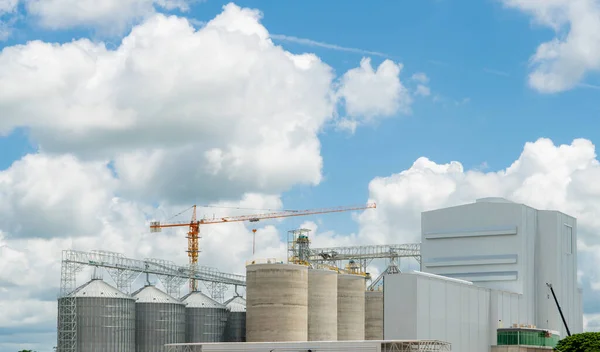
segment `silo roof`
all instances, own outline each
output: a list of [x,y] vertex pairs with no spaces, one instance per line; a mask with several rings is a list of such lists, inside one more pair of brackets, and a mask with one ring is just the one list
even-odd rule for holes
[[190,293],[183,297],[182,301],[187,304],[187,308],[225,308],[225,306],[221,304],[199,291],[195,291]]
[[246,301],[243,297],[239,296],[235,296],[225,302],[225,305],[228,311],[233,312],[246,312]]
[[182,302],[155,287],[156,286],[148,285],[140,289],[131,295],[136,299],[136,303],[175,303],[182,304]]
[[130,296],[120,291],[116,288],[107,283],[102,280],[98,279],[94,279],[76,289],[72,294],[73,297],[96,297],[119,298],[124,298],[133,299]]

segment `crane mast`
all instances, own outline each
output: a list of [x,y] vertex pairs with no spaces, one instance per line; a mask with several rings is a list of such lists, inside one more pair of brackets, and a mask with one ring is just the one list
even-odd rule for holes
[[189,284],[190,292],[197,291],[198,285],[194,275],[198,264],[200,229],[200,225],[235,222],[242,222],[246,221],[253,222],[264,220],[288,217],[293,217],[320,214],[361,210],[376,208],[376,203],[367,203],[366,205],[344,206],[328,208],[297,210],[291,210],[258,214],[224,217],[205,218],[198,220],[196,212],[196,205],[192,206],[193,212],[191,220],[182,222],[174,222],[162,224],[158,221],[151,221],[150,226],[150,232],[160,232],[162,228],[179,227],[189,227],[187,235],[188,241],[188,247],[187,251],[190,264],[190,277]]

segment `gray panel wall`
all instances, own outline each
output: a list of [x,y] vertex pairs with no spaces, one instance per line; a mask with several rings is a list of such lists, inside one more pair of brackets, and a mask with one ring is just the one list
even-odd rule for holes
[[229,312],[227,321],[225,329],[224,340],[226,342],[246,342],[246,312]]
[[187,334],[186,332],[187,342],[193,343],[200,342],[223,342],[223,338],[227,317],[227,311],[222,308],[186,308]]
[[166,352],[167,350],[164,344],[171,343],[185,343],[186,324],[185,306],[180,304],[164,303],[136,303],[136,338],[137,352]]
[[78,352],[105,352],[109,351],[128,352],[135,352],[135,304],[133,300],[127,299],[103,298],[80,298],[76,298],[77,310],[77,321],[78,327],[77,342]]

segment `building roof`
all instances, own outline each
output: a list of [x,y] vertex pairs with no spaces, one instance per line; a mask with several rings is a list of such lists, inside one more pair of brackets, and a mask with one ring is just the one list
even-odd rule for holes
[[246,312],[246,301],[243,297],[239,296],[235,296],[225,302],[224,304],[229,312]]
[[475,201],[477,203],[508,203],[517,204],[512,201],[509,200],[502,197],[487,197],[483,198],[480,198]]
[[225,306],[216,301],[199,291],[195,291],[187,294],[182,299],[183,302],[187,304],[187,308],[225,308]]
[[72,294],[73,297],[88,297],[97,298],[101,297],[112,298],[121,298],[132,299],[132,297],[120,291],[116,288],[112,286],[100,279],[92,279],[92,280],[81,286],[76,289]]
[[183,304],[182,302],[155,287],[151,285],[147,285],[142,288],[132,294],[132,295],[136,300],[137,303],[162,303]]

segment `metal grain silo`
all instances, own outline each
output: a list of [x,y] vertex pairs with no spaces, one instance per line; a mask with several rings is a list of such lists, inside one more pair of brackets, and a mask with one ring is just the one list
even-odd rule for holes
[[308,341],[337,341],[337,272],[329,270],[312,269],[308,271]]
[[135,292],[132,296],[136,301],[135,305],[136,309],[136,348],[137,352],[165,352],[168,350],[163,346],[168,343],[185,343],[186,324],[185,305],[171,296],[153,286],[148,285]]
[[247,322],[246,328],[247,342],[253,342],[307,341],[308,309],[308,267],[294,264],[253,264],[246,267]]
[[[135,352],[135,304],[134,299],[120,291],[116,288],[99,279],[94,279],[76,289],[70,296],[75,298],[77,333],[77,352],[103,352],[108,351]],[[68,303],[68,298],[60,298],[58,302],[60,310],[65,308],[60,306]]]
[[199,291],[195,291],[188,294],[181,299],[186,305],[186,342],[192,343],[203,342],[223,342],[223,338],[225,326],[227,319],[227,312],[225,306],[221,304]]
[[228,312],[228,316],[224,336],[224,342],[246,342],[246,300],[240,296],[235,296],[224,303]]
[[367,291],[365,294],[365,340],[383,340],[383,291]]
[[339,274],[337,277],[338,288],[337,303],[337,319],[338,341],[357,340],[364,340],[365,335],[364,331],[365,325],[365,278],[359,275],[345,274]]

